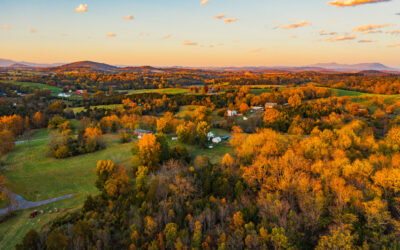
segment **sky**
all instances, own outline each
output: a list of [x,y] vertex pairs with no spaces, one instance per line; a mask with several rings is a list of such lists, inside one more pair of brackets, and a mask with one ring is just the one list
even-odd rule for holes
[[89,60],[117,65],[190,66],[274,66],[281,65],[294,66],[333,62],[348,63],[380,62],[393,67],[400,67],[400,0],[111,0],[0,0],[0,58],[43,63],[65,63],[84,60]]

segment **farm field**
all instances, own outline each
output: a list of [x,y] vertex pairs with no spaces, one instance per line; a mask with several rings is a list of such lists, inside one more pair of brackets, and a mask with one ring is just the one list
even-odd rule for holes
[[[111,104],[109,105],[102,105],[90,106],[91,109],[96,109],[94,108],[101,109],[118,109],[123,107],[123,105],[121,104]],[[72,109],[72,110],[75,114],[86,110],[86,108],[84,107],[75,107],[70,109]]]
[[163,89],[144,89],[132,90],[128,90],[128,94],[127,95],[135,94],[150,93],[170,94],[181,94],[190,93],[190,89],[182,88],[165,88]]
[[40,90],[47,89],[49,89],[52,93],[53,95],[62,92],[61,88],[53,86],[45,85],[47,84],[29,82],[23,82],[8,80],[2,80],[0,83],[1,85],[1,82],[12,84],[20,85],[28,87],[32,87]]

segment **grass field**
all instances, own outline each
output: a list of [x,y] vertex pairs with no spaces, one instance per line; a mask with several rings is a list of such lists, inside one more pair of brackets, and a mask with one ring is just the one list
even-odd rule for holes
[[133,94],[151,93],[170,94],[183,94],[190,93],[190,89],[182,88],[166,88],[162,89],[146,89],[132,90],[128,90],[128,95]]
[[[92,106],[89,108],[94,109],[94,108],[101,109],[119,109],[123,107],[123,105],[121,104],[111,104],[109,105],[102,105]],[[87,109],[84,107],[73,107],[75,108],[71,108],[75,114],[85,110]]]
[[199,107],[201,106],[197,105],[186,105],[184,106],[180,106],[179,111],[179,112],[175,114],[175,117],[183,119],[184,118],[189,115],[190,116],[194,110],[198,108]]
[[[96,176],[94,171],[98,160],[105,160],[109,159],[118,164],[127,165],[131,165],[131,150],[133,143],[127,144],[120,144],[118,135],[105,135],[106,149],[93,153],[60,160],[55,159],[46,156],[46,147],[47,141],[36,141],[16,145],[16,150],[5,157],[5,167],[1,170],[1,174],[5,175],[7,182],[7,187],[14,192],[19,194],[27,200],[34,201],[48,199],[67,194],[76,194],[73,198],[51,204],[45,207],[52,207],[74,209],[81,205],[88,194],[97,192],[94,183]],[[0,249],[12,249],[15,245],[31,228],[38,228],[55,217],[55,215],[48,215],[39,216],[40,221],[27,219],[32,209],[20,211],[16,217],[4,223],[0,224]],[[31,138],[46,136],[48,133],[43,130]]]
[[0,83],[3,82],[11,84],[20,85],[24,86],[31,87],[42,90],[45,89],[49,89],[53,94],[57,94],[61,92],[62,92],[61,88],[56,87],[54,86],[50,86],[45,84],[28,82],[21,82],[9,80],[3,80],[5,81],[1,81]]

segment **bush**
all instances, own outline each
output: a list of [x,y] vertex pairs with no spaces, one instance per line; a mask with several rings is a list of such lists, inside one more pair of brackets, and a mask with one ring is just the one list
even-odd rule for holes
[[66,158],[72,155],[68,147],[64,145],[60,146],[54,153],[54,156],[59,159]]
[[120,133],[120,142],[122,143],[126,143],[130,142],[132,138],[131,135],[131,134],[124,132],[122,133]]

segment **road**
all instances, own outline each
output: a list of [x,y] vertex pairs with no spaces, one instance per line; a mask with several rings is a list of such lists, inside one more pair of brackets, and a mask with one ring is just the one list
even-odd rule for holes
[[8,196],[11,197],[12,203],[9,207],[1,209],[0,210],[0,216],[4,215],[5,214],[10,211],[10,209],[13,211],[21,210],[31,208],[33,208],[51,203],[65,199],[69,198],[74,196],[74,194],[71,194],[58,197],[46,200],[40,201],[35,202],[27,201],[21,196],[10,191],[8,191]]

